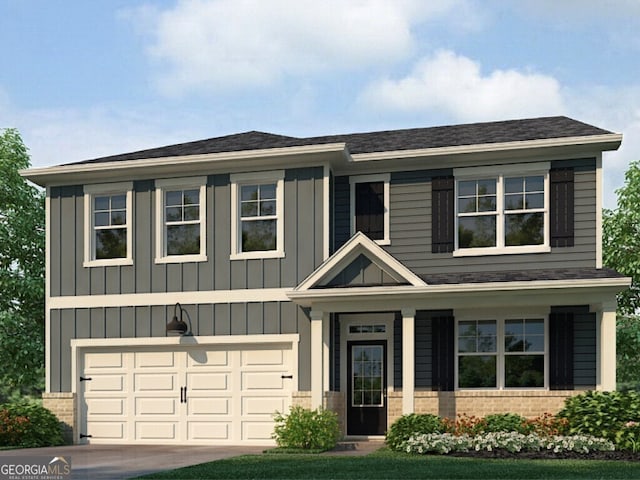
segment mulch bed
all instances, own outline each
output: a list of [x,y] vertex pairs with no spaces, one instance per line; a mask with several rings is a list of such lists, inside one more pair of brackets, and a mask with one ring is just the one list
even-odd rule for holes
[[640,453],[634,453],[630,451],[594,452],[586,454],[573,452],[554,453],[553,451],[547,450],[535,452],[530,451],[513,453],[506,450],[496,450],[492,451],[474,451],[449,453],[447,456],[481,458],[508,459],[566,459],[589,460],[608,460],[631,461],[640,461]]

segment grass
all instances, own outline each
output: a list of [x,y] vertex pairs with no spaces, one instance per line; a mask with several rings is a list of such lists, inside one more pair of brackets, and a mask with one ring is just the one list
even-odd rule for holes
[[475,479],[479,478],[498,479],[640,479],[640,464],[635,462],[582,460],[568,460],[482,459],[439,456],[421,456],[396,453],[383,449],[367,456],[331,456],[302,454],[262,455],[247,455],[149,475],[139,478],[150,479],[262,479],[268,478],[289,479],[305,478],[310,479],[380,479],[395,478],[418,479]]

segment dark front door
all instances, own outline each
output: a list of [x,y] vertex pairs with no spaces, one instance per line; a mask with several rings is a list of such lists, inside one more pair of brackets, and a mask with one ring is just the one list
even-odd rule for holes
[[387,408],[386,385],[387,381],[386,364],[386,341],[353,341],[347,343],[348,357],[347,431],[347,435],[385,435],[387,424]]

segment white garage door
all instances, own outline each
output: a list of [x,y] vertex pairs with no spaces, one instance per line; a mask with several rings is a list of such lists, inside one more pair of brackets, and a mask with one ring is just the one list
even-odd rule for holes
[[80,394],[84,400],[81,404],[80,433],[90,443],[131,443],[162,444],[172,443],[207,444],[272,444],[273,412],[288,412],[294,381],[292,375],[293,357],[290,343],[259,346],[193,346],[183,350],[169,349],[139,349],[135,351],[87,350],[81,362]]

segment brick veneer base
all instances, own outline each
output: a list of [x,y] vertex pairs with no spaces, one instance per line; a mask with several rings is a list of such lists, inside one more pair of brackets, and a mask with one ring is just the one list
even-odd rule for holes
[[[563,406],[566,398],[583,393],[582,391],[545,391],[464,391],[450,392],[416,391],[414,397],[414,413],[429,413],[443,417],[454,418],[458,415],[476,416],[480,417],[495,413],[515,413],[528,418],[536,417],[546,413],[556,414]],[[334,411],[338,414],[344,433],[345,417],[345,395],[340,392],[325,392],[324,401],[324,407]],[[389,426],[403,414],[403,397],[401,389],[388,393],[387,400],[388,411],[387,416]],[[311,392],[293,392],[293,404],[309,408],[311,404]]]
[[70,444],[74,443],[75,434],[77,427],[76,422],[76,407],[75,394],[67,392],[42,393],[43,406],[55,414],[63,426],[63,434],[65,443]]

